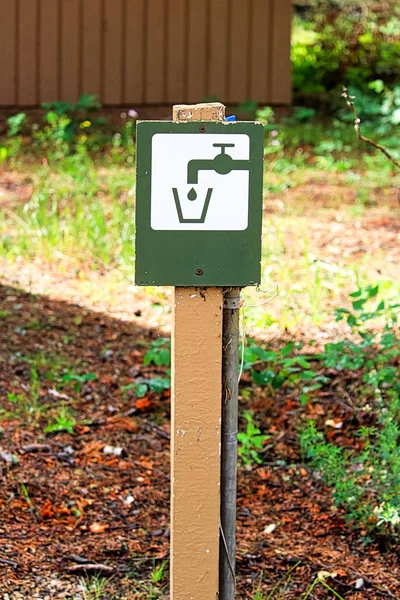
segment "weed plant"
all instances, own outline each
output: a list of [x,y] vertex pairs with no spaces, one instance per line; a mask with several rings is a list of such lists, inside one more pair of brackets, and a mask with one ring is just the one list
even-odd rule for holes
[[30,370],[30,382],[28,391],[24,391],[23,393],[17,393],[9,392],[7,395],[7,399],[12,409],[8,410],[2,407],[0,410],[0,418],[9,418],[10,416],[14,416],[30,423],[36,423],[42,414],[47,410],[49,405],[40,402],[40,396],[41,386],[38,372],[35,367],[32,366]]
[[243,414],[246,421],[246,428],[242,431],[238,433],[238,443],[239,441],[238,451],[239,457],[246,467],[251,467],[254,463],[259,464],[263,463],[260,456],[262,450],[265,442],[268,440],[269,436],[265,435],[262,435],[261,430],[254,424],[252,412],[247,411]]
[[54,417],[52,422],[44,428],[44,433],[53,433],[64,432],[68,433],[72,435],[75,433],[74,428],[76,421],[72,415],[70,410],[64,406],[62,406],[59,412]]
[[[301,445],[304,458],[310,461],[311,466],[319,472],[328,485],[332,487],[334,499],[337,505],[345,509],[348,521],[357,527],[361,526],[366,530],[365,539],[370,540],[369,533],[374,531],[386,536],[398,534],[400,522],[400,393],[399,374],[400,339],[398,328],[400,305],[396,300],[392,302],[378,301],[379,286],[369,286],[363,290],[358,290],[352,294],[352,309],[336,309],[337,319],[346,318],[354,333],[359,336],[359,341],[345,340],[339,343],[326,345],[325,352],[318,357],[326,369],[333,369],[337,372],[350,371],[358,372],[361,384],[355,409],[361,424],[357,432],[358,442],[349,448],[327,441],[324,433],[316,422],[310,421],[301,432]],[[373,327],[376,321],[380,322],[381,328]]]

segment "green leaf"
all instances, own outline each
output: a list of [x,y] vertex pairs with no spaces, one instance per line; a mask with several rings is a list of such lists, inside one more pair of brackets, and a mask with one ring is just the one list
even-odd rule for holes
[[287,376],[285,375],[277,375],[279,376],[274,377],[271,383],[273,389],[280,389],[283,385],[287,379]]
[[353,302],[352,303],[353,309],[358,311],[362,310],[366,302],[366,299],[364,298],[360,298],[360,299]]
[[368,292],[368,296],[369,298],[373,298],[376,297],[379,292],[379,283],[378,285],[370,287],[369,286]]
[[85,381],[95,381],[97,379],[97,375],[93,373],[90,373],[82,375],[82,379]]
[[257,435],[252,438],[253,443],[256,448],[261,449],[263,448],[263,445],[266,440],[268,440],[268,436],[262,435]]
[[298,357],[297,361],[300,366],[306,369],[310,368],[311,365],[310,364],[306,359],[302,357]]
[[309,380],[313,379],[317,374],[318,373],[312,370],[307,370],[302,372],[301,377],[302,379]]
[[170,389],[171,384],[169,379],[165,378],[154,378],[148,380],[148,384],[152,392],[160,393],[162,391]]
[[371,81],[367,86],[378,94],[382,93],[385,87],[384,81],[381,79],[376,79],[378,80]]
[[344,316],[345,315],[349,315],[351,314],[349,310],[347,309],[341,308],[337,308],[336,310],[335,308],[336,321],[340,321],[343,320]]
[[308,395],[305,393],[301,393],[299,397],[300,404],[304,406],[305,405],[308,403],[309,399]]
[[161,365],[169,366],[171,361],[170,360],[170,350],[165,348],[164,348],[160,350],[159,355],[159,360]]
[[262,462],[262,461],[259,456],[257,452],[257,451],[252,449],[251,451],[250,449],[250,454],[252,458],[257,464],[261,464]]
[[357,320],[355,316],[350,314],[347,319],[347,323],[348,323],[350,327],[353,327],[357,325]]
[[392,348],[398,344],[398,341],[394,333],[387,333],[383,335],[382,336],[381,341],[382,347],[383,345],[386,349],[388,348]]
[[271,383],[274,379],[275,375],[274,371],[268,369],[261,372],[258,372],[254,370],[251,371],[253,381],[257,386],[262,387]]
[[73,427],[72,425],[54,423],[56,424],[49,425],[44,428],[44,432],[47,433],[56,432],[60,432],[65,431],[69,433],[73,433],[74,432]]
[[147,366],[153,361],[155,354],[153,351],[148,351],[145,355],[143,361],[144,366]]
[[288,356],[293,350],[295,346],[295,342],[290,342],[282,348],[281,352],[281,356],[284,357]]
[[137,385],[138,384],[132,383],[128,384],[124,386],[121,386],[121,391],[124,392],[130,391],[132,389],[136,389]]
[[138,398],[143,398],[146,394],[148,390],[148,387],[146,383],[141,383],[136,385],[135,391]]

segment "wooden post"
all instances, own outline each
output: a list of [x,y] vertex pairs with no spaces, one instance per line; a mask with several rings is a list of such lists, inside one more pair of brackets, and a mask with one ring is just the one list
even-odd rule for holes
[[[172,343],[172,409],[171,444],[171,600],[215,600],[218,596],[220,497],[221,401],[222,375],[222,327],[223,289],[214,287],[202,288],[177,287],[175,291]],[[174,106],[173,121],[223,121],[225,117],[225,107],[219,103]]]

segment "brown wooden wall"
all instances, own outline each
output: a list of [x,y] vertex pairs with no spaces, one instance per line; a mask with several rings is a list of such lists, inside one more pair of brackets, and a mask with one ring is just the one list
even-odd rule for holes
[[58,100],[75,101],[82,92],[97,94],[105,105],[123,105],[168,104],[199,101],[211,95],[228,104],[251,99],[261,103],[289,104],[291,100],[290,44],[291,0],[0,0],[0,106],[38,106],[43,102]]

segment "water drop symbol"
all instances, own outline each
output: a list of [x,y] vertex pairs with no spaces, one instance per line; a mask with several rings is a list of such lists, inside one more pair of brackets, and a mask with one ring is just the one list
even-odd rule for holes
[[190,201],[192,201],[196,200],[197,196],[197,194],[194,188],[192,188],[189,192],[187,196]]

